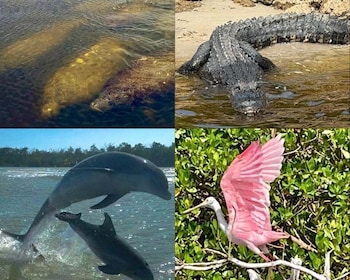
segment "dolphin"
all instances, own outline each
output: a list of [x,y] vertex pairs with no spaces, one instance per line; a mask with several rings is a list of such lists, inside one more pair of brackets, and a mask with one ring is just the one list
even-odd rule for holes
[[152,273],[148,264],[135,249],[117,235],[110,217],[107,213],[104,213],[105,219],[102,225],[94,225],[81,220],[81,213],[77,214],[73,214],[68,212],[62,212],[55,215],[59,220],[67,222],[70,226],[86,243],[90,249],[94,252],[97,257],[103,261],[106,265],[98,266],[99,270],[107,274],[123,274],[135,280],[153,280],[154,278]]
[[76,202],[101,196],[106,196],[102,201],[91,207],[91,209],[101,209],[115,202],[129,192],[137,191],[150,193],[166,200],[171,200],[171,195],[168,189],[168,182],[166,177],[162,170],[148,160],[141,157],[126,153],[120,152],[107,152],[92,156],[80,162],[70,169],[63,177],[44,203],[34,219],[28,230],[25,234],[15,234],[2,230],[3,233],[16,239],[27,245],[23,248],[30,248],[32,237],[39,232],[39,224],[45,219],[51,216],[60,210],[67,207]]

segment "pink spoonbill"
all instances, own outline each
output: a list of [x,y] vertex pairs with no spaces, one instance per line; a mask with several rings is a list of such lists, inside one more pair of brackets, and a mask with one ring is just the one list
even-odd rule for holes
[[273,182],[279,175],[282,164],[284,148],[284,139],[279,135],[262,145],[257,141],[252,143],[245,151],[235,158],[225,172],[221,180],[220,185],[225,199],[229,217],[229,223],[227,224],[219,202],[213,197],[209,197],[202,203],[183,212],[187,213],[199,207],[208,207],[215,211],[218,220],[219,226],[226,234],[230,242],[240,245],[245,245],[252,251],[260,256],[266,261],[270,261],[273,259],[266,246],[267,243],[273,242],[283,238],[289,238],[289,233],[273,231],[271,226],[269,208],[270,204],[269,193],[270,187],[269,183]]

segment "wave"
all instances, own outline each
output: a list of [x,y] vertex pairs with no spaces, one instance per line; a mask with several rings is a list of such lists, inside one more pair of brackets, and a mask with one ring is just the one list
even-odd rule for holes
[[169,183],[172,182],[170,183],[174,182],[175,178],[175,168],[173,167],[168,167],[166,168],[161,168],[162,170],[165,174]]
[[33,178],[52,177],[54,178],[61,177],[67,172],[67,168],[1,168],[0,171],[0,177],[15,178]]

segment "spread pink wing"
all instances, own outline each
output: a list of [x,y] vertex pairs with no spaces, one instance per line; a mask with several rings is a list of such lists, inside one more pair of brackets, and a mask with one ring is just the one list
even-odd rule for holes
[[229,226],[233,235],[239,239],[253,241],[252,239],[257,237],[271,230],[270,216],[268,208],[270,204],[269,195],[270,186],[267,184],[274,180],[280,173],[283,157],[284,148],[283,147],[284,140],[279,135],[260,146],[259,141],[253,142],[247,149],[234,160],[225,172],[221,182],[221,186],[226,202],[229,214]]

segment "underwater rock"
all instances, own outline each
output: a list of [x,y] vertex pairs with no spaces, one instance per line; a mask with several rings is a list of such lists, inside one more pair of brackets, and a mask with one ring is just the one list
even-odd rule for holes
[[69,21],[60,23],[56,23],[51,27],[47,29],[41,31],[37,33],[31,34],[25,38],[21,39],[6,47],[0,51],[0,71],[5,71],[10,68],[22,67],[29,65],[41,56],[47,52],[54,47],[62,43],[67,37],[70,32],[75,28],[82,24],[82,21],[75,20],[77,21]]
[[57,70],[49,80],[45,86],[41,109],[41,117],[47,118],[58,114],[61,108],[68,105],[80,102],[91,100],[101,89],[106,82],[116,73],[122,69],[128,64],[127,59],[129,54],[122,46],[119,41],[109,38],[102,38],[99,42],[91,47],[84,53],[75,58]]
[[168,53],[155,56],[142,57],[133,64],[133,66],[120,72],[106,84],[105,88],[99,95],[99,97],[90,104],[92,109],[100,111],[107,111],[119,105],[130,105],[137,101],[145,102],[150,96],[163,95],[170,92],[174,92],[174,55],[173,51]]

